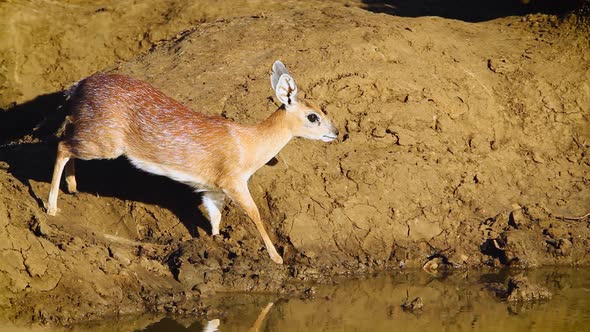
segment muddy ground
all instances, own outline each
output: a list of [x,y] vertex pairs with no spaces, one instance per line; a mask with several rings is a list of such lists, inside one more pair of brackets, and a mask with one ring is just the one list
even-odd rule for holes
[[[3,3],[0,12],[12,22],[2,36],[2,105],[7,109],[0,116],[0,311],[7,320],[67,323],[97,317],[149,311],[182,313],[207,311],[200,298],[218,291],[247,291],[304,294],[311,281],[324,281],[337,274],[356,274],[378,269],[423,267],[430,269],[497,267],[533,267],[558,264],[588,265],[590,229],[587,214],[590,209],[590,36],[584,14],[506,12],[501,15],[467,20],[459,16],[431,17],[395,12],[391,4],[327,3],[314,7],[298,2],[245,2],[248,6],[189,6],[186,1],[163,1],[161,7],[138,6],[126,1],[91,5],[76,2],[48,3]],[[60,193],[56,218],[43,212],[55,155],[56,138],[52,135],[65,115],[61,89],[98,70],[128,74],[147,81],[197,111],[247,123],[260,122],[278,107],[268,80],[271,63],[280,58],[291,70],[303,94],[323,107],[343,133],[338,141],[328,144],[295,138],[277,157],[273,166],[265,166],[251,178],[250,187],[272,239],[286,261],[281,267],[270,260],[252,222],[232,203],[223,211],[222,236],[214,239],[198,207],[199,197],[186,186],[135,170],[126,160],[77,162],[79,195]]]

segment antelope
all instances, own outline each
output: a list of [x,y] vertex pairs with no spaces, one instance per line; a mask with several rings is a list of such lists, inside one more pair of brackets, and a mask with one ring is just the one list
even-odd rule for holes
[[211,225],[211,236],[218,235],[226,196],[239,205],[256,225],[271,259],[279,265],[284,261],[275,248],[266,231],[258,209],[249,191],[248,182],[252,175],[275,156],[294,136],[327,142],[335,140],[340,133],[323,111],[306,100],[297,98],[298,89],[294,80],[282,62],[276,61],[273,65],[270,77],[272,89],[282,105],[263,122],[253,125],[242,125],[219,116],[209,116],[192,110],[147,83],[127,76],[111,74],[96,74],[80,81],[66,92],[69,99],[70,121],[63,138],[57,145],[57,153],[46,210],[49,215],[55,216],[58,212],[57,199],[61,177],[65,168],[65,180],[68,192],[77,193],[74,160],[111,159],[124,156],[136,167],[147,172],[167,177],[189,185],[202,194],[202,203]]

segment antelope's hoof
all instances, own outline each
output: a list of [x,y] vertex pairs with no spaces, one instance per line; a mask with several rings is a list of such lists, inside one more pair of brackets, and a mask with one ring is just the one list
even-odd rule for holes
[[56,216],[56,215],[58,211],[57,207],[48,207],[46,210],[46,212],[47,214],[52,216]]
[[277,264],[281,264],[281,265],[283,264],[283,260],[281,256],[277,255],[276,256],[272,256],[271,259]]

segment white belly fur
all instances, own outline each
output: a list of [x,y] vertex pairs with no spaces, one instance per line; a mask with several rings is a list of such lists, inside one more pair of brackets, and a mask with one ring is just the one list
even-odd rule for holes
[[209,191],[210,189],[205,185],[205,181],[196,176],[182,172],[171,169],[163,165],[142,160],[128,156],[128,158],[133,165],[138,168],[146,172],[167,177],[174,180],[188,185],[195,188],[197,192]]

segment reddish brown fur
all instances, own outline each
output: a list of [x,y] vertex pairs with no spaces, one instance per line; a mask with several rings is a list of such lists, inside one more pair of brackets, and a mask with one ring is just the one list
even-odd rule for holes
[[227,162],[227,155],[236,155],[236,146],[230,134],[230,128],[234,123],[218,116],[209,116],[193,111],[145,82],[121,75],[95,75],[80,82],[72,101],[72,115],[73,129],[65,139],[65,143],[75,158],[86,159],[116,158],[122,155],[166,165],[179,171],[206,173],[207,182],[219,186],[223,175],[231,172],[227,167],[236,165]]

